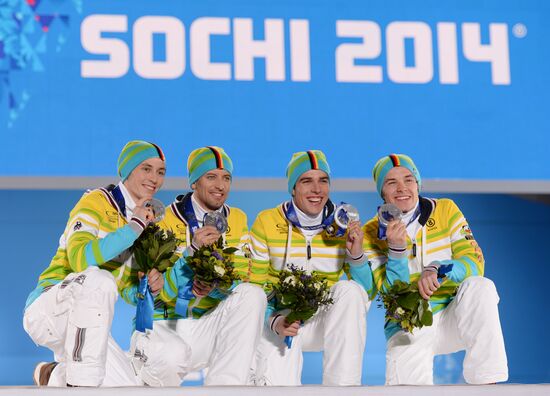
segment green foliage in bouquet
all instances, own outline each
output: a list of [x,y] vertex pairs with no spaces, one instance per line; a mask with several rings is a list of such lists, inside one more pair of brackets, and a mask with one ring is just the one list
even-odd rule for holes
[[210,245],[201,246],[193,255],[185,258],[187,263],[194,273],[194,278],[202,282],[213,285],[219,289],[226,290],[230,288],[233,282],[240,279],[238,275],[234,270],[233,263],[233,256],[237,249],[233,247],[223,247],[223,239],[221,236],[216,242]]
[[425,326],[431,326],[433,322],[433,314],[429,307],[429,302],[421,297],[419,292],[417,283],[410,284],[397,280],[387,292],[380,292],[378,300],[381,300],[386,311],[386,320],[398,324],[404,331],[412,333],[415,328],[419,329]]
[[295,321],[305,321],[311,318],[317,311],[320,306],[332,304],[334,300],[329,297],[330,291],[327,280],[316,274],[309,274],[305,271],[292,264],[289,270],[281,270],[279,273],[279,281],[277,285],[273,285],[276,294],[277,302],[277,309],[290,309],[290,313],[287,316],[287,321],[291,323]]
[[139,271],[146,273],[155,268],[160,272],[164,272],[176,262],[178,257],[175,253],[176,248],[180,242],[171,231],[166,231],[162,229],[156,224],[149,224],[134,243],[131,250],[134,255]]

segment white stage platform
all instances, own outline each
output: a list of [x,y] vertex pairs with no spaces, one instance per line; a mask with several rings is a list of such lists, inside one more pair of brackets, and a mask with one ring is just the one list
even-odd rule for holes
[[33,396],[44,395],[51,396],[66,395],[76,393],[80,395],[139,396],[149,396],[161,394],[167,396],[272,396],[276,395],[293,396],[419,396],[504,396],[512,395],[531,396],[550,396],[550,384],[504,384],[502,385],[485,385],[481,386],[469,385],[421,386],[391,386],[333,387],[312,386],[292,387],[201,387],[157,388],[142,387],[108,388],[59,388],[37,387],[0,387],[0,396]]

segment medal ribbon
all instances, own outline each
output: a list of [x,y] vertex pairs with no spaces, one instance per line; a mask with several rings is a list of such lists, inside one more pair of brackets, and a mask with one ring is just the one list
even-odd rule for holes
[[[195,298],[195,296],[192,292],[193,283],[193,279],[190,279],[186,285],[178,288],[178,292],[175,309],[176,313],[184,317],[188,317],[188,307],[191,299]],[[178,204],[178,209],[182,207],[184,213],[180,213],[188,224],[192,240],[195,231],[200,228],[193,206],[191,198],[192,193],[188,193],[182,198],[181,206]],[[227,216],[227,212],[224,206],[224,215]]]
[[[183,317],[188,317],[188,307],[191,299],[195,297],[192,291],[193,283],[193,279],[190,279],[184,287],[178,287],[178,293],[176,303],[175,312]],[[192,193],[187,193],[182,200],[183,210],[183,218],[187,221],[192,239],[194,232],[200,228],[192,203],[191,198]]]
[[[313,226],[302,226],[299,221],[297,213],[292,200],[287,202],[283,206],[283,211],[287,220],[294,226],[306,230],[311,230],[326,229],[329,227],[333,227],[334,219],[334,209],[327,217],[327,212],[329,211],[329,207],[335,207],[329,199],[324,209],[323,218],[321,224]],[[335,236],[341,236],[345,234],[345,229],[342,229],[338,226],[336,231]]]
[[[289,349],[291,348],[293,339],[293,336],[285,336],[284,341],[286,345]],[[302,321],[300,321],[300,325],[303,325],[304,322]]]
[[111,190],[111,194],[119,207],[120,210],[124,217],[126,217],[126,210],[125,201],[122,193],[119,186],[117,185]]
[[187,222],[190,230],[191,238],[196,230],[200,228],[192,203],[191,198],[192,193],[187,193],[183,198],[182,203],[183,207],[183,211],[182,215]]
[[152,330],[153,326],[153,322],[154,300],[150,289],[148,283],[148,277],[146,274],[141,280],[138,289],[138,301],[136,313],[136,330],[144,333],[148,329]]
[[175,312],[183,317],[188,317],[188,307],[191,299],[195,297],[192,292],[193,282],[192,278],[184,287],[178,288],[178,292],[175,309]]

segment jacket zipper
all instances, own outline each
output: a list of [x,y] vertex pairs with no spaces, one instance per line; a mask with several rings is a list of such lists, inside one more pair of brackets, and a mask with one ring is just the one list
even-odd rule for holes
[[311,273],[311,270],[310,261],[312,257],[311,246],[311,241],[310,237],[306,237],[306,254],[307,262],[306,260],[307,265],[307,269],[308,273]]

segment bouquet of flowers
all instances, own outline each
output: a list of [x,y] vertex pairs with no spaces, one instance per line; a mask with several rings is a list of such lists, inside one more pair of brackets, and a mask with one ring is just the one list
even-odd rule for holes
[[[300,269],[292,263],[288,270],[284,269],[279,272],[279,281],[277,285],[273,285],[277,302],[277,309],[290,309],[290,313],[285,317],[289,323],[297,321],[303,322],[311,318],[321,306],[332,304],[333,300],[330,296],[330,289],[327,283],[327,280],[316,274],[309,274],[304,270]],[[291,337],[286,336],[285,341],[288,347],[291,348]]]
[[429,307],[429,302],[420,296],[417,283],[410,284],[397,280],[388,291],[379,293],[378,301],[382,302],[386,312],[385,316],[387,321],[397,323],[404,331],[412,333],[415,328],[419,329],[425,326],[431,326],[433,322],[433,314]]
[[166,231],[162,229],[156,224],[149,224],[134,243],[131,249],[138,267],[141,272],[147,273],[154,268],[163,273],[177,261],[178,257],[175,253],[177,246],[180,242],[171,231]]
[[148,284],[148,274],[153,269],[157,269],[160,273],[164,272],[176,262],[178,257],[175,253],[179,241],[172,232],[163,230],[156,224],[149,224],[145,229],[130,249],[134,256],[139,271],[146,273],[140,281],[137,292],[136,331],[144,332],[148,329],[152,330],[153,322],[154,299]]
[[237,248],[231,247],[223,247],[223,239],[221,236],[216,243],[209,245],[202,246],[191,256],[187,256],[185,260],[194,273],[194,278],[202,282],[210,284],[220,289],[229,290],[235,280],[239,280],[238,274],[234,272],[233,261],[233,255],[237,250]]

